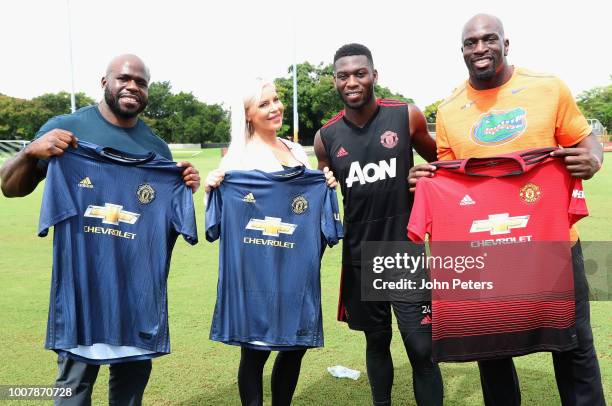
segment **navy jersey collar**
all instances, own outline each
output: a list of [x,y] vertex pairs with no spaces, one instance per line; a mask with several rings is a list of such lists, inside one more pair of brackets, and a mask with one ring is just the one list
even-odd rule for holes
[[84,150],[88,150],[99,156],[103,160],[122,165],[137,165],[146,163],[152,161],[156,156],[156,152],[150,152],[142,154],[130,153],[112,148],[108,147],[104,147],[84,141],[78,141],[79,147],[83,147]]
[[267,172],[255,170],[260,173],[264,176],[272,180],[277,181],[281,181],[281,182],[293,179],[303,174],[305,170],[305,166],[297,166],[299,167],[290,168],[282,171],[274,172]]

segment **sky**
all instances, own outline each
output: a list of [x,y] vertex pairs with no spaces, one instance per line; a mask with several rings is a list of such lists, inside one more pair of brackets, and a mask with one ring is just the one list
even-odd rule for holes
[[135,53],[149,65],[153,81],[170,81],[174,91],[191,92],[203,102],[229,105],[245,80],[257,77],[275,78],[286,75],[292,61],[331,64],[335,49],[346,43],[359,41],[371,49],[380,84],[413,99],[422,108],[446,96],[468,76],[459,48],[463,23],[474,14],[484,12],[496,15],[504,22],[506,36],[510,41],[508,60],[511,64],[557,75],[567,83],[574,95],[596,86],[611,84],[612,66],[610,17],[612,2],[599,0],[559,1],[535,0],[406,1],[378,0],[241,1],[69,0],[3,0],[0,4],[0,32],[2,55],[0,93],[15,97],[30,98],[49,92],[71,91],[68,3],[70,8],[75,89],[97,99],[101,99],[100,80],[110,59],[122,53]]

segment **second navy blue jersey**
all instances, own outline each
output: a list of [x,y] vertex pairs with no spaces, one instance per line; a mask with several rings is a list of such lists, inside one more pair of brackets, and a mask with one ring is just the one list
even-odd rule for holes
[[254,171],[228,171],[221,185],[210,194],[206,214],[206,237],[210,242],[220,238],[218,295],[210,335],[211,339],[230,344],[277,350],[305,347],[318,347],[323,345],[323,338],[320,296],[320,263],[325,245],[333,246],[343,235],[335,190],[328,188],[322,172],[302,168],[273,173]]
[[135,347],[153,352],[148,357],[165,354],[170,352],[167,303],[167,280],[172,249],[180,233],[190,245],[197,243],[197,235],[192,194],[182,181],[180,168],[174,163],[154,153],[134,155],[104,148],[81,141],[77,149],[68,148],[62,156],[52,158],[49,163],[40,216],[39,235],[46,236],[50,227],[54,226],[53,269],[46,347],[58,351],[96,344]]

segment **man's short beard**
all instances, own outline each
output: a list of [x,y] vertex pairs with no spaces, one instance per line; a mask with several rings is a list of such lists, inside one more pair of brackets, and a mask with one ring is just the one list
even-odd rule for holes
[[474,75],[477,80],[483,81],[487,81],[491,80],[495,76],[496,72],[494,68],[483,71],[474,71]]
[[491,80],[495,77],[498,64],[494,58],[492,61],[492,65],[488,67],[485,71],[479,70],[473,66],[471,68],[471,73],[473,77],[477,80],[486,82]]
[[147,103],[143,103],[141,99],[140,103],[140,107],[136,110],[132,111],[128,111],[122,110],[119,104],[119,97],[114,97],[109,88],[107,86],[104,91],[104,98],[106,103],[109,107],[112,112],[117,116],[123,119],[130,119],[138,116],[146,107]]
[[369,103],[374,97],[374,85],[372,84],[368,89],[368,97],[363,99],[359,104],[355,105],[353,105],[349,104],[340,90],[338,90],[338,92],[345,106],[351,108],[349,109],[357,110],[363,107]]

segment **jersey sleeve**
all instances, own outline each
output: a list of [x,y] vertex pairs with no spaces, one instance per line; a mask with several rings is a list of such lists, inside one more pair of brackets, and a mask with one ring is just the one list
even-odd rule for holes
[[208,199],[206,207],[205,218],[206,237],[207,241],[212,242],[216,240],[220,237],[222,208],[222,199],[220,187],[216,187],[208,195]]
[[41,238],[47,236],[49,228],[77,214],[77,209],[68,185],[68,183],[61,164],[61,159],[65,159],[64,156],[50,159],[49,163],[41,207],[38,230],[38,234]]
[[558,81],[559,91],[557,113],[555,125],[555,137],[559,145],[565,147],[569,147],[578,143],[592,132],[592,130],[586,119],[579,109],[568,87],[561,80],[557,79]]
[[455,155],[452,150],[449,143],[448,138],[444,124],[441,110],[438,110],[436,118],[436,136],[437,156],[438,160],[451,160],[456,159]]
[[408,238],[413,241],[420,242],[424,241],[426,234],[432,234],[432,214],[431,203],[427,193],[429,185],[428,179],[422,179],[417,184],[414,201],[407,229]]
[[189,244],[194,245],[198,243],[197,228],[193,198],[191,190],[181,182],[177,188],[175,198],[173,202],[173,225],[175,229]]
[[339,207],[336,192],[337,191],[326,186],[324,203],[321,218],[321,230],[327,244],[331,247],[339,242],[339,240],[343,238],[343,227],[340,218]]
[[582,179],[572,177],[570,192],[570,201],[568,209],[568,213],[570,225],[572,225],[588,215],[588,210],[582,185]]

